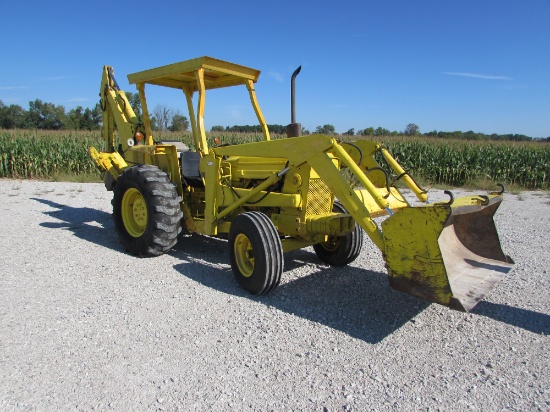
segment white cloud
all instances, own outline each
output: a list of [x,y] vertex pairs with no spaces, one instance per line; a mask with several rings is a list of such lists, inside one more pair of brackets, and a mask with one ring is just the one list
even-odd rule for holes
[[478,78],[482,79],[495,80],[513,80],[513,79],[507,76],[495,75],[488,75],[472,73],[462,72],[443,72],[443,74],[448,75],[466,77]]
[[267,74],[268,76],[273,78],[274,79],[279,82],[283,82],[283,77],[280,73],[273,71],[269,71]]
[[3,86],[5,87],[0,87],[0,90],[12,90],[27,89],[27,87],[25,86]]

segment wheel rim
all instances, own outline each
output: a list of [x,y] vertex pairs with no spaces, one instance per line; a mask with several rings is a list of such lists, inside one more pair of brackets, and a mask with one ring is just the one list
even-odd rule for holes
[[122,218],[125,229],[132,237],[138,238],[144,233],[147,225],[148,216],[146,203],[142,194],[136,188],[129,188],[124,194],[121,207],[122,211]]
[[247,236],[241,233],[236,236],[234,244],[234,252],[236,263],[238,267],[240,273],[245,277],[249,277],[252,275],[254,268],[254,262],[253,249],[250,241]]

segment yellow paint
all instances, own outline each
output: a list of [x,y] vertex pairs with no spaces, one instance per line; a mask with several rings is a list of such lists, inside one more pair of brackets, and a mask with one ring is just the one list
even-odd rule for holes
[[142,83],[137,84],[137,89],[139,94],[143,116],[143,120],[145,128],[146,134],[146,145],[152,145],[153,143],[152,131],[148,109],[145,93],[145,85],[146,84]]
[[409,188],[414,192],[418,199],[422,202],[427,202],[428,198],[427,194],[421,190],[421,189],[408,174],[404,174],[406,172],[389,153],[385,148],[382,148],[381,151],[384,157],[388,163],[398,175],[403,175],[403,179]]
[[[380,208],[368,190],[362,189],[356,189],[355,192],[368,209],[371,216],[372,217],[384,216],[388,214],[386,209]],[[391,210],[394,211],[411,206],[402,195],[397,188],[393,187],[390,190],[390,195],[386,199]],[[376,189],[380,197],[381,196],[387,196],[387,188],[384,186]]]
[[213,153],[201,159],[201,170],[204,174],[205,188],[205,234],[210,235],[216,235],[217,231],[216,220],[218,219],[217,215],[218,205],[217,190],[220,185],[220,167],[221,159],[214,156]]
[[[296,208],[302,203],[302,196],[299,194],[288,194],[275,192],[269,193],[265,191],[260,191],[255,196],[251,196],[249,203],[253,203],[256,207],[285,207]],[[220,207],[231,206],[240,198],[247,196],[251,193],[251,189],[234,188],[232,189],[225,184],[221,184],[217,189],[216,197],[219,201],[218,206]]]
[[192,128],[192,132],[194,140],[196,147],[200,147],[202,143],[202,136],[198,128],[196,117],[193,104],[193,96],[194,92],[189,85],[185,85],[181,87],[185,96],[189,114],[190,122]]
[[268,141],[270,140],[270,136],[268,128],[262,113],[259,106],[256,96],[253,79],[248,79],[246,83],[252,105],[260,124],[261,129],[264,137],[264,140]]
[[127,232],[133,237],[138,238],[143,235],[147,226],[148,214],[146,203],[141,193],[136,188],[130,188],[124,193],[121,204],[122,220]]
[[206,93],[205,95],[204,72],[204,68],[199,68],[195,73],[198,89],[197,120],[197,132],[198,136],[197,147],[202,156],[208,155],[208,147],[206,139],[206,135],[204,125],[204,116]]
[[100,171],[105,172],[109,172],[116,179],[121,174],[124,169],[128,167],[126,162],[118,152],[106,153],[108,152],[99,152],[93,147],[89,147],[89,153],[91,157]]
[[[380,143],[364,140],[341,143],[331,136],[315,135],[272,140],[256,96],[255,86],[260,74],[258,70],[205,56],[132,74],[127,78],[138,89],[143,112],[142,119],[135,116],[123,92],[117,88],[110,66],[104,66],[100,92],[103,110],[103,136],[107,147],[104,153],[90,147],[90,155],[102,173],[109,173],[116,179],[130,164],[154,164],[167,174],[176,187],[186,227],[189,231],[209,235],[216,235],[229,232],[233,219],[240,213],[251,210],[260,211],[270,217],[282,239],[284,252],[324,242],[327,248],[338,246],[339,237],[351,232],[357,222],[381,251],[386,261],[391,284],[398,289],[446,305],[453,305],[453,294],[439,243],[443,228],[447,234],[453,220],[459,222],[457,215],[482,211],[486,203],[497,195],[463,197],[455,200],[451,206],[442,202],[430,206],[412,207],[396,187],[387,187],[391,182],[375,159],[375,153],[381,153],[393,172],[400,177],[423,203],[429,198]],[[199,170],[202,180],[185,186],[182,179],[178,152],[172,144],[154,144],[145,93],[145,83],[183,90],[189,114],[195,145],[200,156]],[[206,137],[205,122],[206,91],[229,86],[245,86],[265,140],[260,142],[209,148]],[[122,199],[123,224],[133,237],[140,237],[146,228],[147,214],[143,197],[137,189],[129,189]],[[253,245],[245,235],[239,234],[233,250],[240,272],[245,276],[251,276],[254,269]],[[340,172],[343,166],[359,181],[361,187],[353,189]],[[343,204],[348,213],[332,213],[335,197]],[[145,143],[131,146],[136,132],[145,133]],[[114,146],[115,125],[122,147],[122,157]],[[389,214],[388,218],[379,226],[372,218]],[[452,256],[452,247],[442,249]],[[196,105],[192,102],[197,91]]]
[[180,89],[187,85],[195,92],[199,89],[194,80],[195,73],[200,69],[204,70],[205,76],[205,86],[206,90],[237,85],[242,85],[246,84],[247,80],[257,81],[260,74],[260,71],[247,67],[205,56],[193,59],[160,67],[128,75],[129,84],[134,84],[142,82],[151,84]]
[[391,282],[394,282],[398,289],[417,295],[444,305],[448,305],[452,296],[449,281],[438,242],[439,237],[451,213],[450,207],[440,205],[427,207],[407,208],[398,211],[382,223],[384,238],[384,253]]
[[236,263],[241,274],[245,277],[250,277],[253,273],[255,263],[252,244],[247,236],[241,233],[236,236],[234,244],[234,252]]

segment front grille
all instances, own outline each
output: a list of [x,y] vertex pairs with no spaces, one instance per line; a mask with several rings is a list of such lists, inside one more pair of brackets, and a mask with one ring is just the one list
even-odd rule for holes
[[332,193],[328,187],[322,179],[317,178],[313,179],[310,179],[309,189],[307,197],[306,215],[316,215],[326,213],[330,213],[332,210]]

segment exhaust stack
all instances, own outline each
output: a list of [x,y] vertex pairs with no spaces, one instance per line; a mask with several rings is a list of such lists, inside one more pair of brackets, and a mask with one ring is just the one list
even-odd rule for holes
[[301,70],[301,65],[293,73],[291,79],[291,123],[287,127],[287,137],[297,137],[301,136],[301,123],[296,123],[295,104],[295,77],[299,74]]

